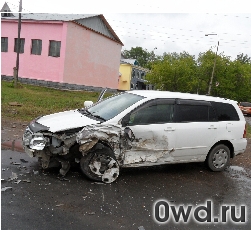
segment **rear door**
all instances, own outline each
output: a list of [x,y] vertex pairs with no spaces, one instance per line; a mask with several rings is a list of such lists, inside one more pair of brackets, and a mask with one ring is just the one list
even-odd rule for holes
[[208,152],[215,141],[216,135],[218,131],[218,124],[215,113],[212,107],[210,102],[204,101],[190,100],[178,99],[175,108],[174,126],[176,139],[175,140],[175,150],[174,154],[176,161],[204,161]]

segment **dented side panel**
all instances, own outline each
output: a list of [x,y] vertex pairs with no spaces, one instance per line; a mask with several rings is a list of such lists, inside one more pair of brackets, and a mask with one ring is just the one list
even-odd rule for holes
[[86,126],[77,136],[77,141],[80,145],[80,150],[84,156],[97,142],[102,141],[109,144],[112,148],[115,154],[116,159],[117,159],[121,166],[132,165],[130,166],[136,165],[143,164],[145,165],[155,163],[165,163],[174,161],[173,153],[174,151],[174,145],[175,141],[172,132],[165,130],[166,125],[160,124],[145,125],[133,126],[130,127],[134,136],[134,137],[131,141],[125,133],[125,129],[120,126],[110,125],[96,125]]
[[168,124],[152,124],[150,125],[142,125],[130,126],[130,128],[135,135],[135,139],[132,143],[132,148],[125,151],[124,158],[124,165],[143,164],[145,165],[155,163],[160,163],[171,162],[175,160],[173,156],[174,147],[175,141],[174,136],[171,131],[164,130],[170,125]]

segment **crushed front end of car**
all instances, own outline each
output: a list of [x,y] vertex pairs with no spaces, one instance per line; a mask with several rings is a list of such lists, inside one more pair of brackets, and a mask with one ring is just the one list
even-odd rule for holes
[[26,153],[31,157],[37,157],[41,163],[42,168],[45,169],[52,167],[61,167],[60,174],[64,176],[70,168],[71,164],[79,161],[81,157],[81,153],[78,151],[78,147],[76,143],[76,135],[82,128],[77,128],[64,131],[56,132],[50,132],[48,127],[42,125],[37,122],[39,118],[32,121],[27,127],[23,135],[23,147]]

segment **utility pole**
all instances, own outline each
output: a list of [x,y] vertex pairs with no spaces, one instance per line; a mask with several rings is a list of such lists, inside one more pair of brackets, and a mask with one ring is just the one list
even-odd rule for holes
[[19,63],[20,46],[20,41],[21,25],[21,18],[22,4],[22,0],[20,0],[19,3],[19,11],[18,26],[18,30],[17,47],[17,54],[16,63],[16,67],[12,68],[14,69],[13,73],[14,77],[14,87],[17,88],[18,79]]
[[[217,54],[219,45],[219,41],[218,39],[217,48],[215,55],[214,63],[211,77],[208,89],[208,95],[210,95],[211,91],[212,85],[214,74],[216,63]],[[216,34],[205,34],[205,36],[214,35],[218,35]]]

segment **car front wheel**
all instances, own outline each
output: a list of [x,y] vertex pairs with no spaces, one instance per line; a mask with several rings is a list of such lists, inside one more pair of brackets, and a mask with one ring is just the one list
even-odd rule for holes
[[228,147],[225,145],[221,144],[216,146],[209,152],[207,159],[207,164],[209,168],[213,171],[222,171],[228,166],[230,158],[230,151]]
[[111,183],[117,179],[119,175],[119,165],[114,155],[113,151],[109,148],[105,146],[101,149],[98,149],[82,157],[80,162],[80,166],[83,173],[89,178],[96,181],[107,183]]

